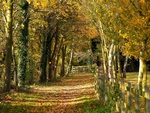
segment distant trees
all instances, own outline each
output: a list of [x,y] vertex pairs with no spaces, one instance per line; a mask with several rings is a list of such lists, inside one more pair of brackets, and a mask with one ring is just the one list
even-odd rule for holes
[[[80,45],[84,43],[80,42],[78,38],[83,36],[83,33],[85,33],[85,27],[80,26],[80,24],[83,24],[83,26],[86,26],[86,22],[85,22],[82,17],[81,19],[82,13],[79,12],[79,6],[76,5],[79,4],[75,2],[74,3],[62,2],[61,3],[52,1],[50,2],[51,6],[51,10],[50,12],[46,12],[47,15],[45,17],[47,27],[43,27],[44,31],[46,31],[46,32],[43,36],[42,54],[41,61],[41,69],[40,82],[52,81],[56,79],[56,75],[59,71],[60,77],[64,77],[67,73],[67,76],[70,72],[73,54],[73,53],[74,46],[78,47],[73,43],[75,43],[79,42]],[[70,54],[72,55],[67,56],[68,54],[68,51],[72,52]],[[66,65],[68,65],[68,70],[66,73]],[[66,59],[70,59],[67,64],[67,62]],[[66,58],[68,57],[72,57],[70,58]],[[59,68],[58,70],[58,66],[59,64]]]

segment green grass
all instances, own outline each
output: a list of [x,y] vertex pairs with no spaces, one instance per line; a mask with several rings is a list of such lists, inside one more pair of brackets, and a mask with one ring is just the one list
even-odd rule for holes
[[[130,82],[134,84],[137,84],[138,80],[138,72],[127,72],[127,77],[124,79],[128,82]],[[150,87],[150,70],[147,74],[147,83]]]
[[[111,106],[106,106],[101,102],[97,100],[92,100],[94,101],[87,101],[83,103],[78,104],[74,106],[70,106],[63,109],[66,109],[66,113],[111,113]],[[47,113],[51,112],[53,113],[53,106],[39,106],[23,105],[15,105],[15,106],[8,103],[6,104],[0,104],[0,113]],[[58,113],[60,112],[56,112],[54,113]]]
[[77,104],[76,108],[75,106],[76,112],[77,113],[111,113],[112,106],[110,105],[105,105],[102,101],[96,100],[92,100],[94,101],[87,101],[83,103]]

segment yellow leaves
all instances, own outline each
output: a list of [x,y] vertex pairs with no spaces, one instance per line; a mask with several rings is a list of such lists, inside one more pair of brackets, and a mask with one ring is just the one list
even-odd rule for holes
[[6,1],[3,1],[2,3],[5,7],[7,5]]
[[31,0],[25,0],[30,4],[31,2]]
[[24,28],[24,24],[21,24],[21,28],[23,29]]
[[33,3],[34,7],[39,7],[40,3],[40,2],[35,0]]
[[47,0],[45,1],[46,0],[41,0],[41,4],[40,2],[41,6],[41,8],[45,8],[49,5],[48,4]]
[[145,0],[140,0],[140,3],[143,5],[146,3]]
[[126,44],[125,42],[122,46],[121,44],[121,50],[124,55],[128,55],[127,54],[131,56],[138,57],[139,55],[139,53],[140,49],[137,50],[138,47],[139,49],[139,45],[138,44],[133,42],[134,43],[128,42]]
[[127,39],[128,38],[128,34],[126,33],[122,33],[121,29],[120,31],[119,29],[118,33],[120,37]]
[[118,9],[119,14],[120,13],[124,12],[123,11],[123,10],[120,6]]
[[123,39],[124,38],[128,38],[128,34],[126,33],[124,34],[122,34]]
[[7,10],[8,9],[8,5],[6,1],[4,1],[2,2],[3,6],[3,10]]
[[135,17],[133,18],[128,22],[130,22],[129,26],[133,28],[142,29],[143,29],[143,27],[147,26],[147,18],[143,17],[138,17],[140,18]]
[[[38,8],[43,9],[47,8],[49,4],[48,5],[48,0],[34,0],[33,3],[34,7]],[[30,1],[32,0],[28,0]]]
[[67,17],[68,15],[64,10],[60,10],[59,12],[62,16]]

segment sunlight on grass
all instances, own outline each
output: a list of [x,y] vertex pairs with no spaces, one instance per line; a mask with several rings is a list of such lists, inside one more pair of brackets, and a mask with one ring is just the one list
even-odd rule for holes
[[[124,79],[128,82],[130,82],[134,84],[137,84],[138,80],[138,72],[128,72],[127,75],[128,76]],[[150,85],[150,70],[147,74],[147,84]]]
[[111,113],[111,106],[107,105],[109,106],[105,106],[104,103],[98,100],[94,100],[94,101],[85,102],[81,104],[79,104],[77,105],[77,109],[83,108],[81,109],[82,110],[77,113]]

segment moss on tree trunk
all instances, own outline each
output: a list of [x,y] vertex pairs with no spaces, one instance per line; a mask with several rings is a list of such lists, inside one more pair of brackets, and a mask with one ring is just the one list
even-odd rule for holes
[[28,45],[28,28],[29,22],[28,7],[29,5],[27,1],[25,0],[21,0],[20,3],[20,18],[19,22],[20,28],[19,30],[20,36],[18,40],[18,86],[23,87],[24,87],[25,83],[26,73],[27,55],[28,49],[27,43]]

